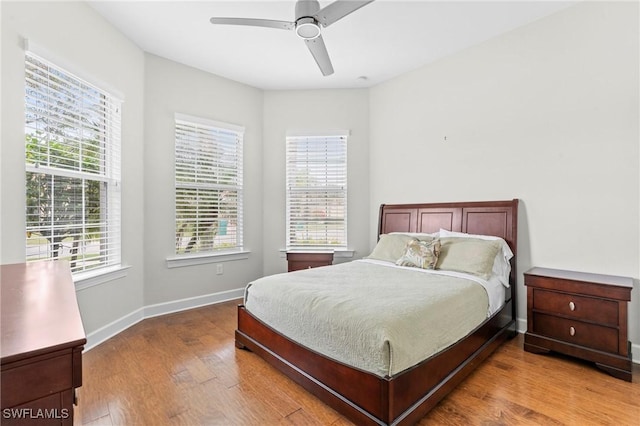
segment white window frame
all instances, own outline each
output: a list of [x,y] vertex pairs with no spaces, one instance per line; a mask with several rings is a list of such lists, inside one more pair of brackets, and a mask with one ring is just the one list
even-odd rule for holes
[[[288,132],[286,139],[286,250],[323,250],[346,251],[348,242],[347,210],[347,151],[349,130],[323,132]],[[306,183],[298,176],[316,174],[317,178],[313,184]],[[317,215],[322,217],[303,216],[302,209]],[[333,207],[326,201],[333,199]],[[304,202],[301,196],[305,196]]]
[[[167,259],[168,267],[177,267],[218,261],[243,259],[248,257],[243,245],[243,149],[244,127],[180,113],[175,113],[175,197],[174,202],[176,243],[174,247],[175,255]],[[208,216],[213,205],[217,213],[224,211],[225,203],[217,194],[228,190],[227,195],[232,194],[230,198],[230,215],[214,217]],[[182,219],[180,214],[189,211],[193,213],[190,220]],[[196,203],[186,201],[188,194],[197,194]],[[196,231],[187,234],[188,226],[193,226]],[[226,172],[228,181],[224,181],[219,177]],[[211,230],[207,227],[201,228],[203,222],[210,225]],[[227,164],[220,160],[227,156]],[[221,234],[223,228],[226,234]],[[185,251],[188,246],[191,250]]]
[[[28,50],[25,55],[25,161],[27,201],[25,208],[26,222],[26,261],[39,261],[58,259],[68,259],[75,282],[90,278],[97,283],[100,274],[122,276],[121,253],[121,101],[115,95],[96,86]],[[89,205],[93,199],[99,207],[97,211]]]

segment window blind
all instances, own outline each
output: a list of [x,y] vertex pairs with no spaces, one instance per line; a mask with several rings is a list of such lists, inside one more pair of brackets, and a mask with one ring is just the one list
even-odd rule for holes
[[179,114],[175,117],[175,192],[176,254],[200,253],[227,250],[241,249],[243,244],[242,202],[243,198],[243,128],[228,124],[215,122]]
[[52,259],[68,259],[73,273],[118,265],[121,261],[120,230],[120,175],[121,101],[55,65],[27,51],[25,58],[26,214],[26,260],[33,261]]
[[346,248],[347,244],[347,135],[336,135],[334,136],[288,136],[286,140],[286,219],[287,249],[304,248],[312,248],[327,249]]

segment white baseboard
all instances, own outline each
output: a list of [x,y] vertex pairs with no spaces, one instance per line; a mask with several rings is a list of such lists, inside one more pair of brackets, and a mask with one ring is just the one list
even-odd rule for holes
[[[636,344],[632,343],[631,347],[632,355],[632,362],[640,365],[640,344]],[[517,331],[520,333],[525,333],[527,330],[527,319],[518,318],[516,323],[517,327]]]
[[636,364],[640,364],[640,344],[636,344],[632,343],[631,347],[632,353],[632,362]]
[[524,334],[527,330],[527,319],[517,318],[516,325],[516,329],[518,333],[520,333]]
[[243,288],[194,297],[174,301],[151,305],[144,308],[144,318],[148,318],[200,307],[231,300],[241,298],[244,296],[244,288]]
[[144,319],[144,308],[140,308],[135,311],[120,318],[110,323],[87,335],[87,342],[83,351],[87,351],[141,321]]
[[88,351],[112,337],[132,326],[145,319],[209,305],[236,299],[244,297],[244,288],[232,290],[200,296],[183,299],[146,306],[124,316],[87,335],[87,342],[84,350]]

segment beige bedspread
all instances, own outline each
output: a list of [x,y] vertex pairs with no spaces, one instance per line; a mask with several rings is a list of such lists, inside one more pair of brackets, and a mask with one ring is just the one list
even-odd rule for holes
[[415,268],[400,268],[364,261],[356,261],[342,264],[264,277],[248,284],[245,294],[245,307],[255,316],[284,335],[313,350],[331,358],[382,377],[394,375],[414,365],[463,338],[487,318],[488,298],[486,290],[479,283],[461,278],[427,273]]

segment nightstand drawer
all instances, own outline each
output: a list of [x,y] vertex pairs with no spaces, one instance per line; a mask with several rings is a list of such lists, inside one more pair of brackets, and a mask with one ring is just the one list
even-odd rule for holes
[[612,353],[618,353],[618,340],[619,338],[618,329],[554,316],[540,313],[534,313],[534,327],[533,332],[542,335],[585,347]]
[[580,296],[573,294],[534,289],[533,294],[533,309],[537,311],[543,311],[554,314],[557,314],[577,319],[585,319],[602,324],[618,326],[619,314],[618,309],[619,303],[615,301]]
[[299,270],[312,268],[331,265],[333,261],[333,252],[288,252],[287,255],[288,267],[288,271],[291,272]]

